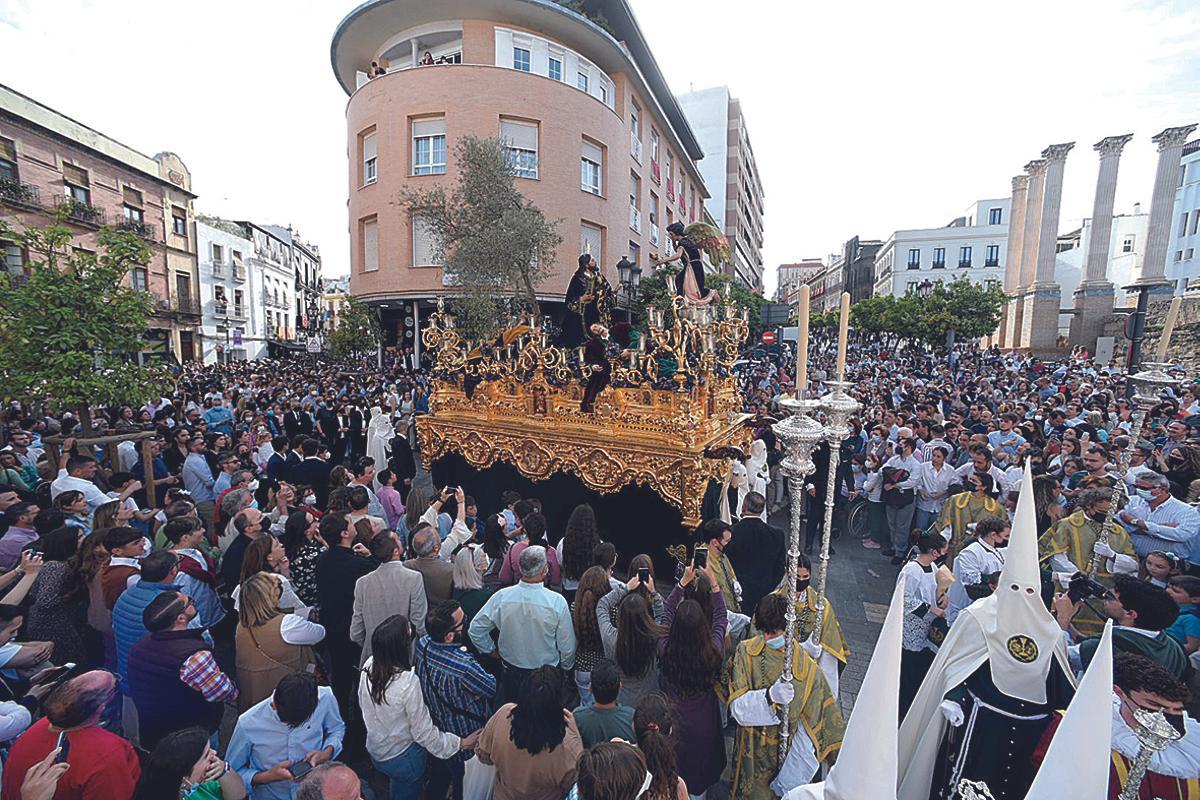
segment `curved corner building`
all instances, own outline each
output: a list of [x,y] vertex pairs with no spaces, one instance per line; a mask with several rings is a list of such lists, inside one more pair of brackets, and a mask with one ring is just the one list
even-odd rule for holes
[[[380,308],[386,347],[420,347],[415,335],[420,321],[447,290],[428,234],[397,202],[402,190],[455,185],[454,143],[460,136],[498,137],[509,147],[519,189],[558,224],[562,238],[552,279],[538,289],[544,300],[561,302],[579,253],[592,252],[615,288],[619,287],[616,264],[624,255],[650,275],[649,254],[668,250],[667,224],[701,219],[707,194],[695,162],[703,156],[693,132],[664,79],[625,0],[584,0],[585,16],[548,0],[368,0],[348,14],[335,31],[330,54],[336,77],[349,96],[346,113],[351,247],[350,293]],[[386,72],[370,78],[374,61]]]

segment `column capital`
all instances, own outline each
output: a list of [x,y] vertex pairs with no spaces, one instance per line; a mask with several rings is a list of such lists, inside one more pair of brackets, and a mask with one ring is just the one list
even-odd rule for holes
[[1048,146],[1040,155],[1049,163],[1064,161],[1070,151],[1075,146],[1073,141],[1068,143],[1056,144]]
[[1027,190],[1029,179],[1028,175],[1023,174],[1012,177],[1012,189],[1014,192]]
[[1028,177],[1034,177],[1042,173],[1047,165],[1047,161],[1040,159],[1036,159],[1027,163],[1024,167]]
[[1158,151],[1161,152],[1170,148],[1184,144],[1193,131],[1197,128],[1196,124],[1169,128],[1164,130],[1152,138],[1151,141],[1158,145]]
[[1106,137],[1093,145],[1094,150],[1100,153],[1101,158],[1108,158],[1120,155],[1125,145],[1133,138],[1133,134]]

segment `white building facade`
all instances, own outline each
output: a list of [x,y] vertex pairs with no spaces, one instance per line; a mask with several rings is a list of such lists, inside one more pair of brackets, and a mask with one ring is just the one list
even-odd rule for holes
[[1182,152],[1180,184],[1176,191],[1171,234],[1166,269],[1167,277],[1174,279],[1180,284],[1179,288],[1200,288],[1200,139],[1186,143]]
[[762,251],[763,237],[764,193],[740,101],[731,96],[728,87],[721,86],[677,96],[678,101],[704,152],[704,157],[697,164],[711,195],[705,207],[729,240],[731,252],[731,277],[752,290],[762,290],[763,266]]
[[917,289],[926,279],[932,283],[951,283],[963,277],[983,286],[1003,284],[1007,253],[1008,226],[1011,203],[1010,198],[983,199],[971,205],[963,215],[942,228],[898,230],[889,237],[876,255],[875,265],[876,273],[874,295],[902,296]]
[[[1114,306],[1118,308],[1136,303],[1136,293],[1126,294],[1123,287],[1133,284],[1139,276],[1148,232],[1149,214],[1143,213],[1136,204],[1132,214],[1115,214],[1112,219],[1106,279],[1115,287]],[[1054,280],[1061,288],[1060,306],[1065,312],[1073,308],[1075,292],[1081,282],[1090,249],[1093,228],[1091,218],[1084,218],[1077,246],[1063,251],[1061,241],[1056,255]],[[1060,330],[1069,326],[1069,318],[1060,320]]]
[[260,358],[265,355],[266,345],[262,314],[249,302],[252,292],[249,258],[253,249],[253,244],[238,224],[207,218],[196,222],[203,337],[202,360],[207,364]]

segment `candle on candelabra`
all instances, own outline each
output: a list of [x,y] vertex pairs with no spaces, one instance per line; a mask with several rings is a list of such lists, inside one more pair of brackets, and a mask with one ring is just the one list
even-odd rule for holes
[[634,350],[630,350],[628,355],[629,359],[629,369],[636,369],[637,363],[637,354]]
[[1167,358],[1168,347],[1180,312],[1182,297],[1177,295],[1172,298],[1157,347],[1155,357],[1155,362],[1165,362]]
[[584,363],[585,355],[584,346],[579,346],[577,350],[578,352],[578,358],[581,369]]
[[811,288],[807,283],[800,287],[799,308],[799,326],[796,357],[796,372],[795,381],[797,399],[805,399],[807,391],[808,373],[809,326],[810,318],[810,300]]
[[839,325],[839,336],[838,353],[836,365],[836,375],[839,382],[844,380],[845,366],[847,351],[850,304],[850,296],[849,292],[843,292],[841,298]]
[[742,322],[749,322],[749,308],[742,308]]
[[646,333],[638,333],[638,351],[641,353],[645,353],[646,349]]
[[728,299],[731,294],[731,282],[726,282],[724,289],[725,298]]

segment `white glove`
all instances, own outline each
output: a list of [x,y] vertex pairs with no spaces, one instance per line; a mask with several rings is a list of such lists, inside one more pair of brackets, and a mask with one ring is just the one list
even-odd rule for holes
[[1101,558],[1113,558],[1116,554],[1115,552],[1108,543],[1101,541],[1097,541],[1094,547],[1094,553]]
[[815,660],[819,659],[821,654],[822,648],[819,636],[819,631],[814,630],[813,634],[800,645],[809,656]]
[[955,702],[948,700],[943,700],[939,706],[939,710],[952,727],[958,727],[962,725],[965,719],[964,713],[961,707]]
[[1053,572],[1053,579],[1060,584],[1063,589],[1068,588],[1071,580],[1076,573],[1074,572]]
[[790,677],[781,677],[777,682],[772,685],[768,691],[768,697],[773,702],[782,705],[790,705],[795,693],[795,689]]
[[941,531],[942,536],[946,542],[950,542],[953,537],[953,530],[951,526],[948,526]]

